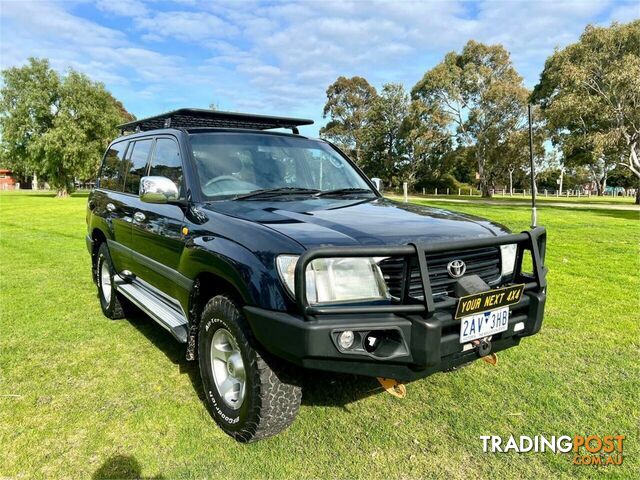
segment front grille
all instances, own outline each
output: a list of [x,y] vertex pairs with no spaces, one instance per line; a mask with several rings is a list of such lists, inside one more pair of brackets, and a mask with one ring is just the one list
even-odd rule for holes
[[[426,257],[432,291],[433,296],[453,295],[455,284],[458,279],[451,278],[447,270],[447,266],[450,261],[458,259],[464,261],[466,265],[466,275],[477,275],[490,285],[494,285],[500,280],[500,251],[499,247],[486,248],[433,254],[428,254]],[[393,257],[382,261],[379,264],[390,294],[395,297],[401,297],[403,280],[407,272],[411,274],[409,296],[418,299],[424,299],[424,294],[418,264],[409,264],[402,258]]]

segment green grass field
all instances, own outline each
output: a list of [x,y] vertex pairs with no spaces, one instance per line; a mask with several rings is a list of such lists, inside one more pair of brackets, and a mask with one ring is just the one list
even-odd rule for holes
[[[303,404],[296,424],[279,436],[251,445],[237,444],[218,429],[204,408],[196,365],[184,361],[184,350],[168,333],[141,314],[123,321],[110,321],[102,316],[90,276],[89,257],[84,246],[86,197],[57,200],[45,194],[0,194],[0,477],[23,478],[283,478],[477,478],[633,478],[640,470],[639,424],[640,414],[640,212],[540,207],[539,222],[548,228],[549,297],[543,330],[514,349],[501,353],[496,368],[480,361],[452,373],[440,374],[409,384],[407,397],[402,400],[381,393],[375,380],[309,372],[305,375]],[[537,453],[483,454],[480,435],[523,435],[626,434],[623,466],[596,467],[572,465],[570,454]],[[526,207],[429,203],[487,217],[519,230],[526,228],[530,213]]]

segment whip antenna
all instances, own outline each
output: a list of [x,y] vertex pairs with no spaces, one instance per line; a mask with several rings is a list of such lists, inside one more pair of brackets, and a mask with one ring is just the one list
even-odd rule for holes
[[529,135],[530,162],[531,174],[531,204],[532,208],[531,221],[531,226],[536,228],[537,224],[536,199],[535,172],[534,167],[533,134],[532,121],[532,105],[528,103],[528,113]]

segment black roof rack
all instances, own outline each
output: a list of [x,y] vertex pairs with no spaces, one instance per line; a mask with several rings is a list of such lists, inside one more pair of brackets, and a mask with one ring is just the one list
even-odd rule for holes
[[202,127],[252,129],[263,130],[281,128],[291,129],[294,134],[299,134],[297,126],[314,124],[313,120],[306,119],[279,117],[202,109],[184,108],[154,116],[126,123],[119,126],[123,134],[127,131],[145,131],[166,128],[183,128]]

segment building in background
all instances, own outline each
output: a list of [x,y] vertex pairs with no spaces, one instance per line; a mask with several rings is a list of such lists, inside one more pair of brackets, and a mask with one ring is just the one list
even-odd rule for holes
[[12,190],[20,187],[18,183],[17,185],[13,176],[13,172],[9,169],[0,168],[0,190]]

